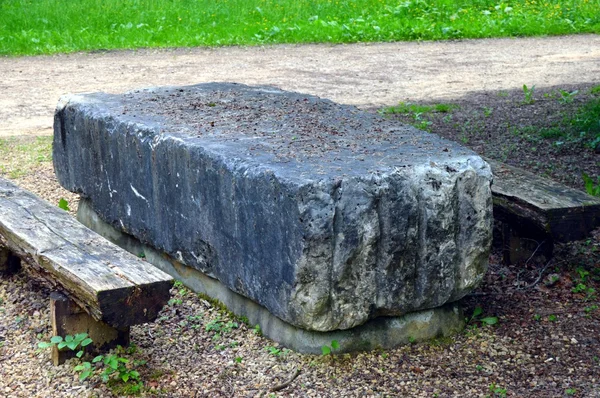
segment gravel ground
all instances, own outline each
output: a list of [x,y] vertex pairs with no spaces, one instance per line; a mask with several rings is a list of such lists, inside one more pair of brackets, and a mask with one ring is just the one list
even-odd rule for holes
[[[331,397],[346,396],[475,397],[557,397],[561,396],[600,397],[600,314],[598,297],[591,289],[600,289],[599,247],[600,237],[598,233],[588,240],[559,248],[558,255],[549,264],[544,258],[515,266],[503,266],[496,254],[490,257],[490,271],[482,288],[463,301],[467,314],[472,314],[476,307],[482,307],[483,314],[470,321],[466,330],[454,338],[406,346],[394,350],[338,356],[301,355],[288,350],[261,336],[255,328],[180,286],[173,288],[173,298],[155,323],[132,328],[132,342],[135,348],[124,354],[142,375],[141,395],[153,397],[210,397],[281,396]],[[55,368],[51,365],[49,351],[37,351],[37,343],[51,338],[48,303],[49,291],[22,273],[0,278],[0,397],[108,397],[124,395],[133,388],[130,382],[127,390],[119,383],[104,384],[97,373],[82,383],[73,369],[77,359]],[[74,197],[58,186],[49,163],[43,163],[15,181],[56,204],[60,197],[68,197],[73,208]],[[484,316],[498,316],[497,325],[485,325],[477,320]],[[288,386],[274,393],[269,390],[297,375]],[[578,284],[584,284],[586,291],[572,292]]]

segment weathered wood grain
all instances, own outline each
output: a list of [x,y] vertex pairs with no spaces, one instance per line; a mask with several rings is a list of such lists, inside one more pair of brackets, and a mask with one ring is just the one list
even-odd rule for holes
[[94,318],[117,328],[153,321],[160,310],[167,302],[172,281],[170,276],[106,240],[78,222],[66,212],[5,180],[0,179],[0,233],[6,246],[18,256],[27,260],[24,265],[30,273],[64,289],[71,299],[76,302]]
[[485,159],[491,166],[494,177],[492,189],[494,208],[494,218],[503,221],[510,223],[520,229],[542,232],[558,242],[566,242],[585,238],[592,230],[600,225],[600,199],[550,180],[539,177],[527,171],[506,165],[489,159]]

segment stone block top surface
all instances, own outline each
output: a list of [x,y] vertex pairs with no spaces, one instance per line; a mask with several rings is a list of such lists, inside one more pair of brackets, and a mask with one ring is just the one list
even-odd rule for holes
[[65,100],[88,106],[95,112],[110,115],[116,120],[135,125],[155,142],[166,139],[181,139],[191,146],[201,145],[204,149],[259,166],[273,168],[280,175],[288,178],[313,180],[328,177],[375,174],[389,172],[396,168],[422,165],[431,161],[445,161],[462,157],[474,157],[474,152],[448,140],[355,108],[310,95],[284,91],[268,86],[257,87],[231,83],[210,83],[184,87],[162,87],[137,90],[119,95],[99,93],[71,96]]
[[99,93],[68,96],[61,99],[55,115],[54,164],[61,185],[83,195],[106,222],[169,254],[180,262],[216,278],[234,291],[254,300],[285,321],[302,328],[320,331],[352,328],[378,316],[394,316],[441,305],[464,296],[478,284],[486,270],[491,238],[491,168],[472,151],[434,135],[390,121],[380,116],[309,95],[286,92],[270,87],[252,87],[236,84],[214,83],[183,87],[150,88],[117,95]]

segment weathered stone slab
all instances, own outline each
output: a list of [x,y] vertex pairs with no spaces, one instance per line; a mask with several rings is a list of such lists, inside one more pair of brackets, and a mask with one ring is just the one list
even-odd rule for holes
[[466,320],[458,302],[447,304],[443,306],[409,313],[397,317],[389,316],[372,319],[359,326],[347,330],[313,331],[296,327],[272,315],[266,308],[247,298],[234,292],[216,279],[212,278],[197,270],[183,264],[162,252],[141,243],[135,238],[113,227],[101,220],[91,207],[90,201],[85,199],[79,202],[77,219],[85,225],[124,249],[137,255],[143,253],[146,261],[179,280],[193,291],[205,294],[219,301],[236,315],[246,317],[251,325],[259,325],[262,334],[287,348],[304,353],[321,354],[322,345],[330,345],[332,340],[338,341],[339,347],[335,353],[366,351],[380,348],[389,349],[414,342],[426,341],[435,338],[452,336],[463,329]]
[[477,285],[486,269],[491,237],[492,208],[489,166],[471,151],[436,136],[394,123],[381,117],[314,97],[265,87],[253,87],[231,84],[205,84],[196,86],[146,89],[121,95],[92,94],[63,97],[55,115],[54,163],[60,184],[90,199],[93,209],[109,224],[172,256],[182,263],[217,279],[232,290],[259,303],[281,319],[300,328],[322,331],[353,328],[379,316],[395,316],[443,305],[461,298]]

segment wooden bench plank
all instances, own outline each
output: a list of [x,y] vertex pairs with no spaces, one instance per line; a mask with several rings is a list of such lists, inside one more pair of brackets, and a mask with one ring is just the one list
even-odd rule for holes
[[523,223],[524,228],[530,227],[539,229],[557,242],[565,242],[583,239],[594,229],[600,226],[600,198],[591,196],[583,192],[535,175],[525,170],[503,164],[489,159],[484,159],[490,164],[494,177],[492,188],[494,207],[494,218],[514,223]]
[[69,296],[93,317],[116,328],[121,328],[154,320],[160,310],[167,302],[172,281],[170,276],[106,240],[81,224],[67,213],[4,179],[0,179],[0,235],[3,239],[0,243],[19,256],[28,259],[29,265],[25,264],[29,272],[63,288]]

